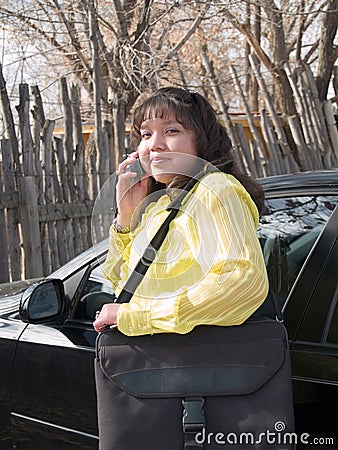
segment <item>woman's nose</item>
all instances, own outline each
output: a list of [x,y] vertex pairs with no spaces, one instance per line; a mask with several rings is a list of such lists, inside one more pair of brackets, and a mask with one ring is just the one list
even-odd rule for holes
[[149,149],[153,151],[155,151],[161,149],[165,149],[165,142],[161,133],[153,133],[153,134],[150,141]]

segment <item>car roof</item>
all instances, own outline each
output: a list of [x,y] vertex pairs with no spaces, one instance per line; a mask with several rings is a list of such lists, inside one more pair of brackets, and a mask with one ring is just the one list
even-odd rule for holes
[[299,195],[319,193],[331,194],[336,195],[338,192],[338,169],[334,169],[330,170],[326,170],[278,175],[258,179],[264,190],[267,198],[274,196],[281,196],[286,194],[291,195]]
[[107,238],[92,247],[81,253],[77,256],[55,271],[50,275],[45,278],[52,278],[65,279],[69,276],[73,274],[82,267],[87,265],[92,262],[99,260],[102,256],[106,254],[108,247],[108,238]]

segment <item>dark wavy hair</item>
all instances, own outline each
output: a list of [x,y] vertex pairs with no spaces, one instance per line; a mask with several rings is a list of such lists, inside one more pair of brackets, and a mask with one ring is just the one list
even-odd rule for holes
[[[178,122],[182,124],[185,128],[193,131],[195,135],[198,156],[202,159],[216,166],[223,166],[228,162],[233,161],[232,144],[230,139],[224,127],[220,122],[215,111],[209,102],[199,93],[180,88],[172,87],[166,87],[158,90],[135,109],[133,117],[133,144],[137,146],[139,144],[141,137],[140,129],[143,122],[148,119],[155,118],[166,118],[173,113]],[[243,173],[241,173],[235,163],[226,165],[226,172],[232,175],[244,186],[251,196],[259,211],[262,212],[264,204],[264,193],[262,188],[254,179]],[[175,187],[181,187],[177,181],[176,181]],[[185,183],[187,179],[181,180],[181,184]]]

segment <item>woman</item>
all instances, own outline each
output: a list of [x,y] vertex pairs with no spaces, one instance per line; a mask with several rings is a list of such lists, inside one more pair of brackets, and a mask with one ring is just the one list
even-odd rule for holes
[[[248,177],[239,173],[232,162],[231,143],[223,126],[219,123],[215,112],[205,98],[197,93],[177,88],[168,87],[159,90],[134,111],[133,130],[137,143],[137,150],[121,163],[118,170],[119,178],[116,189],[118,212],[110,231],[109,250],[104,266],[105,275],[112,281],[115,291],[118,295],[149,242],[168,214],[167,206],[187,181],[201,171],[206,173],[187,195],[155,259],[129,303],[104,305],[93,327],[100,333],[106,326],[116,324],[121,332],[129,336],[168,332],[187,333],[200,323],[225,326],[241,324],[262,304],[268,292],[268,282],[263,258],[256,232],[264,197],[260,186]],[[138,157],[145,172],[140,181],[133,180],[137,173],[130,171],[130,166]],[[224,165],[227,173],[209,169]]]

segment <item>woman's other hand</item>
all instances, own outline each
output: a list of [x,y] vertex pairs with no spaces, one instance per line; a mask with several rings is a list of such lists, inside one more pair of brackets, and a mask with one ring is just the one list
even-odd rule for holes
[[107,328],[113,325],[117,325],[117,315],[119,308],[122,305],[115,303],[110,303],[104,305],[99,313],[97,314],[96,319],[93,323],[94,328],[97,332],[101,332],[103,331]]

